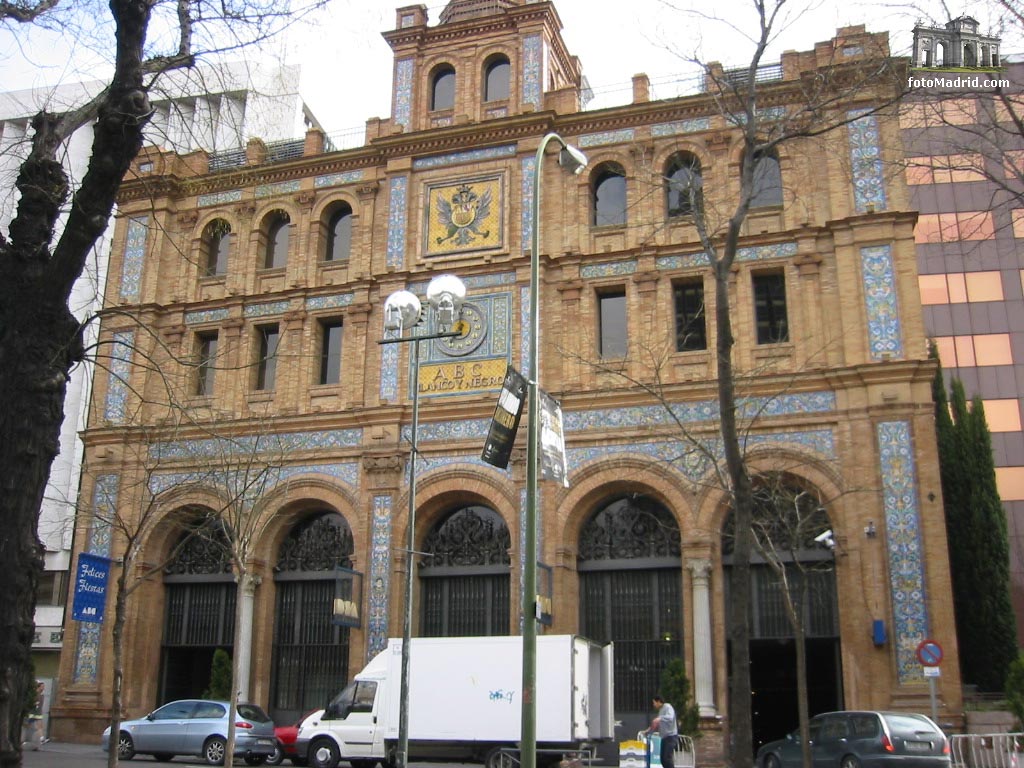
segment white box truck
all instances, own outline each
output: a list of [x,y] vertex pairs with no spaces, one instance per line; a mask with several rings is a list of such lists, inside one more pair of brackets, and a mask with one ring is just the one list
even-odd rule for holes
[[[514,748],[521,738],[522,638],[518,636],[491,637],[416,638],[411,641],[408,722],[409,760],[431,759],[477,761],[494,768],[501,764],[501,748]],[[570,634],[537,637],[536,675],[536,731],[538,748],[552,751],[539,754],[538,763],[559,759],[558,751],[573,751],[614,737],[613,706],[613,650],[611,644],[604,645]],[[377,763],[393,766],[398,748],[402,641],[394,638],[326,708],[307,717],[299,727],[296,750],[314,768],[336,768],[340,761],[349,761],[354,768],[372,768]]]

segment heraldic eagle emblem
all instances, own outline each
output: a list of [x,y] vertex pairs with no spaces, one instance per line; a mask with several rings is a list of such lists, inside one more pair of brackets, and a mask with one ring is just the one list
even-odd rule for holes
[[438,245],[450,241],[457,245],[463,246],[471,244],[478,235],[485,240],[490,236],[490,230],[483,231],[479,229],[489,214],[492,200],[491,190],[487,189],[481,195],[477,195],[468,184],[461,184],[448,202],[440,193],[437,198],[438,219],[441,225],[446,228],[446,235],[435,238]]

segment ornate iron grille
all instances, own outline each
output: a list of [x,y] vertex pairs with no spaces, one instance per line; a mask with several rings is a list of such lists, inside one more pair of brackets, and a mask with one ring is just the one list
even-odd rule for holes
[[334,595],[335,566],[350,567],[353,544],[351,531],[345,519],[337,513],[325,512],[308,518],[295,526],[281,545],[275,571],[277,599],[272,668],[271,717],[281,723],[293,722],[305,711],[320,708],[347,683],[349,628],[334,626],[331,621]]
[[428,533],[423,546],[425,554],[420,569],[422,601],[422,633],[426,636],[461,636],[506,635],[510,630],[510,533],[502,517],[495,511],[483,506],[469,506],[455,510]]
[[229,541],[221,523],[204,523],[191,531],[184,533],[179,541],[175,558],[164,568],[164,581],[176,581],[180,577],[198,577],[203,581],[231,579],[232,568]]
[[680,540],[679,529],[671,513],[655,501],[644,496],[632,496],[611,502],[595,514],[584,526],[580,538],[580,623],[583,634],[596,640],[615,642],[615,708],[617,713],[647,712],[652,694],[659,689],[661,673],[670,660],[681,657],[683,652]]
[[163,644],[165,648],[176,647],[221,647],[229,650],[233,647],[235,602],[235,583],[222,581],[210,583],[191,582],[179,583],[169,583],[165,585],[166,609]]

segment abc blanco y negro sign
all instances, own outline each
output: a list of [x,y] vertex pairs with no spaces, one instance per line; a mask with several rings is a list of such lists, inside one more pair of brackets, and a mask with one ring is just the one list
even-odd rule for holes
[[100,623],[103,621],[107,587],[111,562],[109,558],[87,553],[80,553],[75,578],[72,617],[75,621]]

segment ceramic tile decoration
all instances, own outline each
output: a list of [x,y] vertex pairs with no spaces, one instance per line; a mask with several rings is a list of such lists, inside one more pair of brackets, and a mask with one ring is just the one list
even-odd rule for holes
[[186,325],[200,324],[217,322],[221,322],[227,319],[230,313],[228,309],[213,309],[209,310],[201,310],[184,313],[184,321]]
[[[111,547],[111,520],[116,509],[119,490],[119,476],[112,474],[98,476],[93,490],[92,505],[95,511],[91,525],[87,552],[105,557],[110,555]],[[90,622],[77,622],[78,628],[73,678],[75,683],[93,684],[96,682],[100,655],[101,624]]]
[[120,286],[120,298],[124,301],[138,301],[141,287],[141,283],[149,226],[149,216],[139,216],[130,218],[127,229],[124,256],[122,266]]
[[422,253],[428,257],[469,253],[482,250],[501,248],[504,243],[504,173],[479,178],[451,180],[427,183],[424,192],[426,200]]
[[[519,369],[520,373],[528,379],[531,375],[529,360],[529,344],[530,311],[531,299],[529,287],[521,287],[520,292],[520,362]],[[538,344],[541,342],[538,338]]]
[[207,207],[228,204],[238,202],[242,200],[243,193],[241,189],[233,190],[201,195],[197,199],[197,207]]
[[131,359],[134,348],[135,336],[134,330],[115,333],[110,349],[110,361],[108,367],[108,385],[104,408],[104,420],[117,424],[125,419],[128,393],[128,384],[131,368]]
[[255,188],[255,198],[260,199],[279,195],[294,194],[300,190],[301,186],[299,179],[267,185],[260,185]]
[[305,304],[305,308],[310,311],[318,310],[342,308],[351,305],[354,300],[354,294],[349,293],[311,297],[306,299]]
[[542,83],[543,43],[540,35],[530,35],[523,38],[522,42],[523,47],[522,100],[522,104],[531,104],[538,110],[543,107],[542,90]]
[[231,497],[245,496],[245,489],[253,488],[253,501],[269,492],[283,481],[306,475],[321,475],[340,482],[353,492],[359,487],[359,462],[340,462],[328,464],[297,464],[280,467],[260,466],[257,461],[248,470],[242,469],[235,471],[230,469],[180,472],[161,472],[152,474],[148,486],[152,494],[163,493],[177,486],[189,484],[214,486],[228,492]]
[[287,300],[257,304],[252,304],[245,306],[243,313],[246,318],[257,318],[283,314],[288,311],[290,304]]
[[536,161],[536,157],[532,155],[521,159],[521,246],[524,253],[532,250],[534,190],[533,186]]
[[373,497],[372,518],[371,550],[369,576],[369,603],[367,627],[368,636],[367,661],[386,647],[389,633],[388,616],[389,603],[391,563],[392,515],[392,498],[388,495],[378,495]]
[[[736,262],[751,262],[794,257],[797,252],[798,246],[794,241],[772,244],[739,248],[736,254]],[[658,269],[668,270],[709,266],[710,262],[705,251],[687,254],[658,257],[655,262]]]
[[394,101],[393,120],[395,124],[403,127],[408,130],[411,122],[412,96],[412,84],[414,68],[414,60],[410,58],[397,61],[395,65],[394,88]]
[[398,176],[392,178],[390,182],[388,231],[386,265],[390,268],[401,269],[405,262],[405,251],[407,214],[408,176]]
[[636,271],[637,265],[635,260],[627,260],[625,261],[585,265],[580,270],[581,277],[586,278],[595,278],[633,275]]
[[710,118],[704,117],[651,125],[652,136],[657,137],[662,137],[704,131],[710,129]]
[[861,247],[861,265],[868,324],[867,328],[871,356],[874,361],[889,358],[900,358],[904,355],[895,276],[891,249],[889,245]]
[[355,447],[362,443],[363,429],[342,429],[260,435],[251,435],[226,438],[212,438],[154,443],[150,449],[160,460],[192,460],[225,456],[262,455],[277,452],[288,454],[298,451]]
[[850,111],[847,116],[854,120],[847,127],[850,148],[855,207],[858,213],[865,213],[872,209],[876,211],[886,210],[887,202],[877,117],[871,114],[864,114],[864,110]]
[[577,144],[581,148],[587,148],[611,144],[632,142],[635,138],[635,130],[630,128],[583,135],[579,137]]
[[381,357],[379,377],[379,390],[381,402],[395,402],[398,396],[399,344],[387,344],[381,346]]
[[322,175],[315,177],[314,182],[314,188],[319,189],[325,188],[358,182],[363,180],[365,175],[364,170],[356,170],[341,173]]
[[921,641],[929,637],[929,620],[925,590],[925,580],[916,471],[910,422],[902,420],[879,423],[876,427],[881,475],[883,501],[893,614],[893,640],[895,644],[898,676],[901,683],[923,681],[922,668],[916,657],[916,648]]
[[460,164],[473,163],[488,160],[516,157],[517,149],[516,145],[503,145],[505,146],[491,147],[413,159],[413,170],[419,170],[443,167]]

